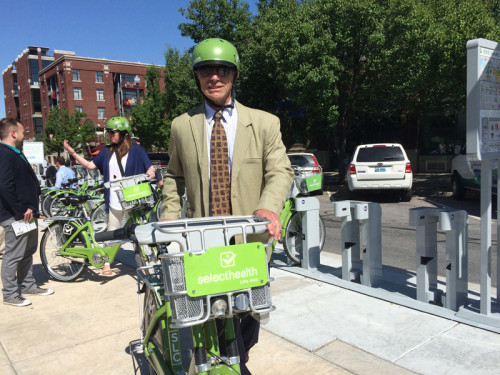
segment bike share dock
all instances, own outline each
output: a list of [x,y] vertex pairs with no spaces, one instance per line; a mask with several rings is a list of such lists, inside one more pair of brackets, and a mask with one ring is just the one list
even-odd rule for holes
[[[340,228],[327,228],[341,232],[341,240],[337,245],[341,250],[341,256],[323,251],[319,266],[305,262],[309,244],[303,248],[304,256],[301,267],[284,265],[278,252],[273,260],[275,267],[291,275],[321,282],[322,288],[311,290],[296,289],[296,299],[308,302],[317,294],[325,298],[318,307],[310,303],[304,317],[293,313],[294,308],[300,309],[300,303],[285,306],[286,311],[280,310],[280,301],[272,300],[278,306],[271,323],[270,331],[294,341],[300,339],[297,334],[285,328],[275,320],[291,319],[297,328],[308,324],[313,325],[317,338],[310,337],[308,343],[311,350],[323,351],[339,342],[353,344],[367,352],[386,359],[409,370],[424,374],[454,373],[475,374],[495,373],[499,369],[486,361],[494,360],[495,366],[500,366],[500,313],[481,314],[479,310],[480,301],[479,286],[468,285],[468,217],[466,211],[426,207],[411,209],[408,215],[408,224],[415,229],[415,258],[416,272],[412,274],[405,270],[398,271],[383,265],[383,249],[381,245],[381,209],[378,203],[354,201],[333,202],[333,212],[341,221]],[[437,252],[437,231],[445,233],[446,278],[438,277]],[[329,284],[336,294],[326,293],[322,283]],[[306,239],[308,231],[307,222],[302,221]]]

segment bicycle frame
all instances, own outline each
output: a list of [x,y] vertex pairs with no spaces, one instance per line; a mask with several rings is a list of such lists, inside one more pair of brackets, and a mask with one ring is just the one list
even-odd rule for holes
[[[159,308],[156,312],[145,333],[143,338],[141,329],[141,342],[143,342],[146,359],[152,364],[158,374],[175,374],[183,371],[180,343],[179,330],[175,328],[170,327],[172,320],[172,312],[168,299],[162,306],[163,288],[161,280],[161,265],[141,267],[137,268],[138,280],[138,285],[139,305],[141,305],[140,297],[141,289],[141,285],[140,280],[145,283],[150,290],[154,291],[154,295]],[[152,336],[159,325],[163,336],[163,342],[169,344],[165,349],[165,355],[163,355],[152,340]],[[142,311],[140,307],[140,320],[142,325],[143,320]],[[168,368],[165,362],[166,357],[171,366]],[[152,270],[153,275],[147,273]]]
[[[103,267],[104,263],[107,262],[111,263],[114,259],[120,247],[120,243],[104,247],[100,246],[94,239],[94,232],[90,220],[86,220],[85,223],[81,223],[82,218],[72,217],[53,217],[55,218],[45,219],[54,221],[48,226],[48,231],[53,226],[57,224],[61,221],[66,221],[71,227],[76,229],[69,237],[67,241],[62,245],[59,251],[60,255],[64,256],[87,259],[92,266],[99,268]],[[69,247],[69,245],[81,234],[85,242],[85,247]],[[64,229],[68,231],[69,227]],[[95,261],[99,258],[99,262]]]

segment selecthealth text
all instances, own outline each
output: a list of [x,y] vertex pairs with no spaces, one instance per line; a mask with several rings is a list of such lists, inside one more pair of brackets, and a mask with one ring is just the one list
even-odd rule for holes
[[246,269],[239,271],[226,271],[222,273],[214,273],[216,274],[211,273],[207,275],[198,277],[198,285],[204,284],[225,281],[241,279],[245,279],[258,276],[258,270],[253,267],[247,267]]

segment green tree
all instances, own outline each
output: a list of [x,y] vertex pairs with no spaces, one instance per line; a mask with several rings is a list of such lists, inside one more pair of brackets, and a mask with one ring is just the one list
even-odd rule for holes
[[132,127],[134,130],[134,135],[138,136],[143,147],[150,150],[153,145],[163,149],[168,147],[168,142],[170,131],[170,124],[167,118],[167,109],[166,94],[161,92],[160,86],[161,76],[159,68],[151,66],[146,70],[145,79],[147,83],[148,92],[146,96],[141,98],[142,103],[138,100],[132,109]]
[[178,26],[182,36],[190,37],[196,44],[207,38],[220,38],[228,40],[232,42],[236,45],[242,40],[244,34],[249,30],[252,18],[250,13],[248,4],[239,0],[192,0],[186,9],[179,9],[180,12],[190,23],[182,23]]
[[197,88],[194,80],[191,62],[191,55],[187,50],[182,53],[173,48],[169,48],[165,53],[165,58],[166,62],[165,69],[165,79],[166,105],[168,109],[167,119],[171,122],[176,117],[189,110],[202,102],[202,97]]
[[88,142],[96,136],[93,123],[85,121],[82,125],[82,120],[86,117],[85,113],[77,111],[73,113],[69,113],[67,109],[61,109],[57,106],[51,108],[44,129],[44,143],[47,154],[56,153],[59,155],[64,151],[63,142],[66,138],[69,143],[77,152],[88,151],[89,146]]

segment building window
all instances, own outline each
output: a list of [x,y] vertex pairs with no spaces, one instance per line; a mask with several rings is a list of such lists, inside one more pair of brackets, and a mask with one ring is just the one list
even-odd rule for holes
[[34,117],[35,123],[35,132],[37,135],[41,135],[43,132],[43,119],[40,117],[36,117],[35,119]]
[[103,107],[98,107],[98,119],[104,119],[105,117],[105,108]]
[[74,89],[73,87],[74,95],[74,99],[81,100],[82,98],[81,88],[77,87],[75,87]]
[[73,69],[72,71],[73,77],[73,81],[80,81],[80,70],[77,69]]
[[83,112],[83,107],[81,106],[75,106],[75,112],[81,112],[79,113]]
[[31,59],[29,60],[30,66],[31,85],[37,85],[37,83],[39,83],[39,74],[38,60]]
[[95,78],[97,83],[102,83],[103,81],[103,72],[101,71],[96,71],[95,74]]
[[62,92],[62,100],[65,101],[66,99],[65,90],[63,87]]
[[61,71],[60,73],[61,83],[64,83],[64,71]]
[[96,92],[97,100],[101,100],[100,101],[104,100],[104,90],[102,89],[97,89]]

